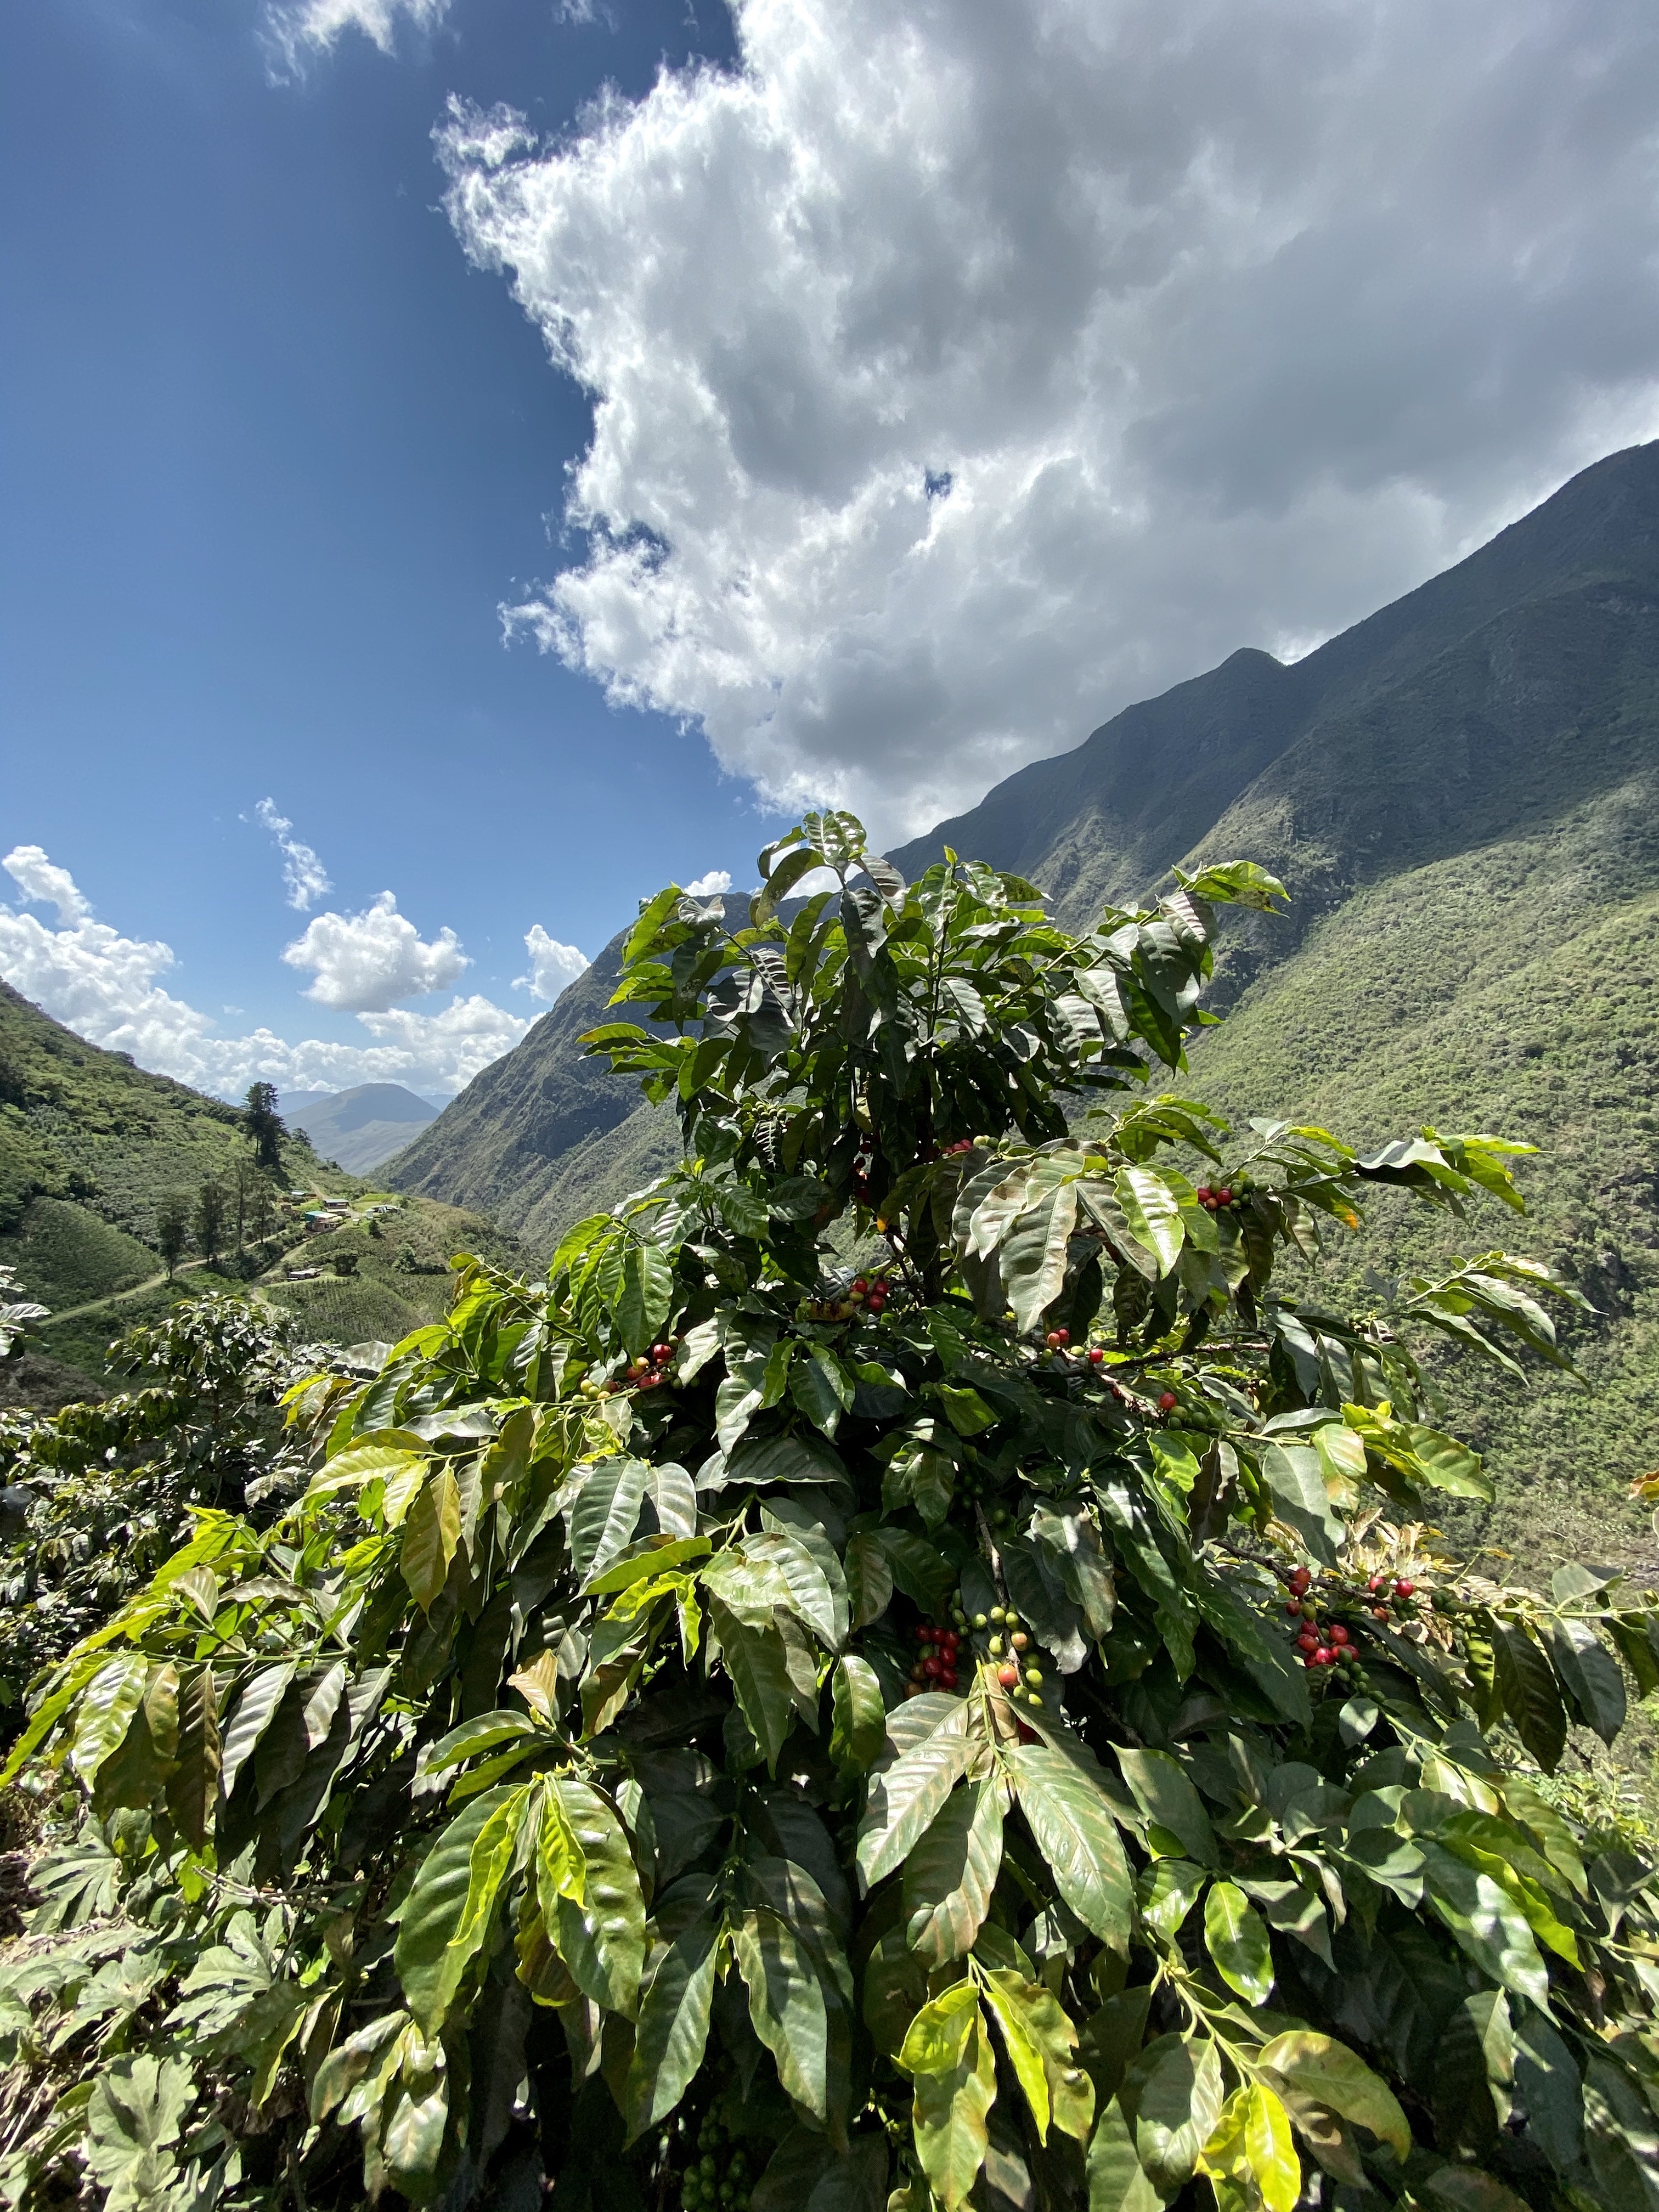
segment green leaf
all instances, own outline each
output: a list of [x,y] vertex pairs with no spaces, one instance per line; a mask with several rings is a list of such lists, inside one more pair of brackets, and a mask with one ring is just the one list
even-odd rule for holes
[[1213,1830],[1196,1790],[1177,1760],[1168,1753],[1114,1747],[1124,1778],[1148,1821],[1165,1832],[1189,1858],[1212,1869],[1219,1864]]
[[1010,2062],[1033,2119],[1040,2143],[1047,2143],[1050,2110],[1048,2079],[1041,2047],[1027,2026],[1020,1993],[1036,1985],[1027,1984],[1016,1970],[994,1970],[986,1976],[985,1992],[1000,2027]]
[[856,1630],[869,1626],[886,1611],[893,1589],[893,1577],[884,1549],[877,1534],[861,1532],[851,1537],[847,1544],[844,1565],[849,1595],[852,1627]]
[[630,2142],[673,2110],[701,2066],[708,2033],[720,1929],[717,1920],[702,1915],[682,1930],[659,1959],[642,2002],[627,2084],[628,2129]]
[[772,2051],[782,2087],[795,2102],[822,2122],[829,2117],[830,2027],[825,1994],[809,1951],[783,1919],[769,1910],[745,1912],[732,1928],[733,1951],[748,1993],[750,2021],[760,2040]]
[[1322,1565],[1334,1566],[1345,1531],[1341,1519],[1332,1509],[1323,1480],[1317,1451],[1310,1446],[1269,1444],[1261,1455],[1261,1474],[1272,1494],[1275,1515],[1298,1533],[1311,1556]]
[[1208,1870],[1186,1860],[1165,1858],[1152,1862],[1137,1883],[1137,1896],[1141,1919],[1168,1941],[1173,1940],[1212,1878]]
[[880,1754],[884,1735],[885,1711],[878,1677],[867,1661],[850,1653],[838,1660],[832,1677],[833,1726],[830,1743],[831,1756],[844,1771],[866,1771]]
[[1133,1923],[1133,1883],[1109,1801],[1079,1761],[1045,1745],[1024,1745],[1009,1753],[1019,1806],[1040,1852],[1048,1863],[1061,1898],[1092,1932],[1120,1953],[1127,1950]]
[[866,1892],[901,1865],[945,1804],[965,1765],[968,1748],[963,1732],[966,1708],[957,1704],[934,1730],[870,1780],[865,1811],[860,1823],[856,1857],[862,1884]]
[[1312,2030],[1297,2029],[1273,2037],[1258,2054],[1258,2061],[1304,2094],[1387,2142],[1403,2164],[1413,2146],[1410,2126],[1393,2092],[1350,2048]]
[[1516,2027],[1515,2076],[1516,2089],[1527,2115],[1528,2136],[1541,2148],[1559,2176],[1566,2176],[1577,2164],[1583,2154],[1583,2086],[1578,2069],[1566,2044],[1550,2021],[1533,2008],[1523,2008]]
[[477,1796],[443,1830],[422,1862],[404,1905],[394,1951],[394,1962],[410,2012],[426,2036],[436,2035],[472,1953],[451,1953],[473,1892],[473,1850],[480,1837],[505,1806],[518,1800],[520,1817],[527,1785],[498,1787]]
[[1293,2212],[1302,2193],[1301,2167],[1293,2143],[1289,2116],[1282,2101],[1266,2086],[1257,2081],[1248,2088],[1244,2120],[1244,2146],[1247,2162],[1267,2212]]
[[204,1849],[218,1793],[221,1759],[215,1686],[211,1668],[203,1664],[181,1678],[179,1697],[179,1733],[177,1763],[166,1782],[167,1804],[176,1830],[194,1851]]
[[814,1346],[809,1357],[796,1360],[790,1375],[789,1393],[793,1402],[817,1430],[833,1439],[843,1413],[851,1407],[856,1389],[854,1380],[824,1346]]
[[1242,1890],[1231,1881],[1218,1881],[1211,1887],[1205,1906],[1205,1941],[1209,1954],[1224,1982],[1252,2005],[1264,2005],[1273,1987],[1274,1977],[1270,1942],[1266,1926]]
[[996,2095],[994,2057],[984,2022],[975,2007],[960,2059],[950,2072],[918,2072],[915,2076],[913,2133],[919,2157],[933,2193],[946,2212],[956,2212],[969,2193],[984,2163],[988,2142],[988,2118]]
[[710,1592],[710,1624],[719,1638],[722,1658],[744,1718],[773,1772],[794,1721],[793,1695],[787,1656],[781,1636],[775,1628],[759,1629],[748,1626],[728,1605]]
[[1624,1680],[1617,1665],[1589,1622],[1567,1617],[1547,1624],[1544,1632],[1557,1678],[1568,1694],[1579,1719],[1610,1746],[1626,1719],[1626,1697]]
[[659,1535],[644,1540],[643,1545],[597,1574],[589,1577],[583,1587],[584,1595],[614,1595],[629,1588],[635,1583],[708,1558],[713,1547],[708,1539],[702,1537],[666,1537]]
[[1134,2094],[1136,2144],[1142,2163],[1156,2185],[1172,2193],[1192,2178],[1200,2154],[1214,2130],[1223,2103],[1222,2069],[1216,2045],[1208,2039],[1182,2039],[1168,2038],[1148,2048],[1126,2080],[1124,2095]]
[[567,1893],[558,1897],[556,1922],[549,1921],[549,1933],[560,1956],[582,1993],[605,2009],[633,2017],[645,1954],[645,1909],[638,1874],[625,1830],[611,1806],[594,1787],[572,1778],[561,1778],[549,1784],[582,1856],[583,1883],[580,1900]]
[[1030,1329],[1059,1295],[1064,1281],[1069,1241],[1076,1223],[1079,1194],[1076,1181],[1069,1181],[1042,1196],[1030,1211],[1022,1213],[1001,1245],[999,1261],[1004,1289],[1019,1330]]
[[1494,1623],[1493,1644],[1498,1684],[1508,1712],[1526,1748],[1547,1771],[1553,1771],[1565,1747],[1568,1725],[1552,1668],[1543,1652],[1522,1626],[1500,1619]]
[[630,1358],[637,1358],[647,1350],[670,1317],[673,1291],[673,1273],[670,1258],[656,1245],[631,1243],[623,1256],[619,1285],[612,1309],[617,1329]]
[[585,1582],[612,1564],[633,1540],[647,1492],[649,1471],[641,1460],[625,1456],[602,1460],[592,1468],[569,1513],[571,1562]]
[[1164,2198],[1148,2179],[1137,2154],[1133,2136],[1120,2101],[1115,2096],[1101,2116],[1090,2142],[1087,2157],[1088,2212],[1162,2212]]
[[1001,1864],[1004,1789],[1000,1780],[988,1779],[955,1790],[904,1862],[902,1893],[908,1940],[913,1950],[933,1969],[969,1953],[987,1914]]
[[295,1662],[289,1662],[262,1668],[249,1680],[240,1698],[223,1739],[221,1783],[223,1794],[228,1799],[242,1765],[253,1752],[272,1721],[296,1672]]
[[441,1462],[410,1504],[405,1522],[400,1564],[403,1577],[417,1604],[428,1613],[445,1586],[460,1535],[460,1499],[455,1476],[447,1460]]
[[1115,1192],[1130,1236],[1157,1259],[1161,1274],[1168,1274],[1178,1261],[1186,1233],[1177,1196],[1160,1176],[1148,1168],[1130,1166],[1121,1170],[1115,1179]]
[[137,1654],[126,1654],[106,1662],[86,1686],[76,1715],[76,1726],[70,1757],[70,1765],[83,1781],[90,1784],[102,1763],[120,1744],[143,1697],[149,1662]]
[[170,2188],[178,2171],[172,2148],[179,2142],[182,2123],[196,2098],[192,2070],[185,2059],[141,2053],[113,2058],[97,2075],[86,2106],[84,2154],[88,2168],[108,2192],[105,2203],[110,2212],[149,2212],[149,2208],[170,2201]]
[[896,2059],[900,2068],[912,2074],[950,2072],[960,2063],[975,2026],[977,2005],[976,1988],[970,1978],[952,1984],[939,1996],[921,2007],[912,2021]]

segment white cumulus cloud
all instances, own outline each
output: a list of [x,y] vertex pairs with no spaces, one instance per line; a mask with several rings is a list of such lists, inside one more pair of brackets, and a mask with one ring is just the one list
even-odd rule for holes
[[[390,997],[357,1016],[374,1042],[364,1046],[309,1037],[291,1042],[264,1026],[234,1038],[218,1036],[214,1019],[168,992],[159,980],[176,965],[173,950],[164,942],[131,939],[95,919],[69,872],[52,863],[40,847],[18,847],[3,862],[28,902],[56,905],[62,926],[50,928],[35,915],[0,905],[0,975],[57,1019],[96,1046],[128,1053],[139,1066],[223,1096],[238,1097],[255,1079],[270,1080],[281,1090],[337,1090],[371,1081],[396,1081],[441,1097],[456,1091],[516,1042],[529,1024],[479,994],[454,998],[448,1007],[427,1014],[392,1006]],[[343,954],[319,973],[345,988],[352,959]],[[421,955],[447,955],[447,931]],[[362,955],[355,969],[361,986],[373,963]],[[428,957],[425,973],[446,963]],[[448,968],[441,981],[451,981],[459,966]]]
[[269,796],[258,802],[254,811],[258,821],[273,836],[283,857],[283,879],[289,904],[300,912],[305,912],[314,900],[325,895],[333,886],[316,850],[292,836],[293,823],[277,811]]
[[554,939],[540,924],[534,924],[523,939],[531,961],[528,973],[514,980],[513,988],[527,989],[533,998],[550,1002],[556,999],[563,989],[588,967],[588,958],[578,948]]
[[353,28],[370,40],[384,55],[393,55],[400,24],[428,34],[441,25],[448,13],[450,0],[285,0],[265,9],[264,35],[275,71],[279,76],[299,74],[308,58],[331,52],[344,32]]
[[715,869],[698,877],[683,887],[689,895],[704,898],[729,892],[733,879],[729,871]]
[[15,880],[27,902],[49,904],[55,908],[61,921],[72,925],[83,920],[92,912],[88,903],[76,887],[69,872],[52,863],[44,849],[37,845],[19,845],[6,855],[2,864]]
[[1589,460],[1658,425],[1659,33],[1638,0],[733,0],[741,66],[666,70],[638,101],[609,94],[573,134],[540,144],[512,112],[455,109],[442,140],[453,223],[471,257],[505,271],[556,362],[592,394],[594,430],[566,501],[579,556],[507,615],[623,702],[699,720],[720,763],[781,807],[826,799],[860,806],[887,836],[927,826],[1025,759],[1074,744],[1108,713],[1250,644],[1290,650],[1340,628],[1447,563]]
[[323,1005],[366,1014],[381,1014],[398,1002],[447,987],[471,964],[453,930],[445,927],[430,943],[422,941],[413,923],[398,913],[394,893],[383,890],[366,910],[349,916],[330,911],[313,918],[301,937],[287,946],[281,956],[289,965],[314,974],[306,995]]

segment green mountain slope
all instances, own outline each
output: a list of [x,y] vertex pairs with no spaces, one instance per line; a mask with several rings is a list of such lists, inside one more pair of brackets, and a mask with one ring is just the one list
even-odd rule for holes
[[576,1039],[599,1022],[619,976],[623,933],[612,940],[512,1051],[483,1072],[415,1140],[379,1170],[390,1188],[494,1212],[537,1253],[549,1253],[565,1227],[661,1172],[676,1152],[672,1116],[644,1108],[635,1088],[612,1077],[606,1064],[585,1056]]
[[0,1263],[15,1267],[22,1292],[52,1310],[22,1356],[0,1364],[0,1403],[57,1404],[102,1389],[105,1346],[119,1332],[160,1312],[176,1297],[235,1287],[300,1311],[308,1332],[331,1340],[394,1340],[442,1310],[449,1255],[467,1249],[504,1261],[519,1256],[516,1243],[479,1218],[423,1198],[404,1201],[394,1213],[362,1212],[349,1225],[318,1233],[289,1192],[362,1200],[365,1184],[323,1164],[299,1133],[283,1142],[282,1175],[268,1178],[272,1233],[236,1254],[233,1230],[217,1269],[188,1256],[173,1285],[167,1284],[156,1239],[156,1209],[171,1192],[192,1199],[210,1179],[232,1192],[240,1167],[250,1224],[256,1218],[240,1110],[88,1043],[0,981]]
[[[1073,753],[1033,764],[995,788],[981,805],[891,856],[912,877],[950,845],[1039,882],[1064,920],[1077,927],[1106,900],[1133,900],[1182,858],[1248,855],[1276,868],[1296,893],[1291,920],[1237,924],[1223,950],[1220,1005],[1291,960],[1309,933],[1369,886],[1508,841],[1565,842],[1554,895],[1562,901],[1633,896],[1659,882],[1645,823],[1659,748],[1659,445],[1601,461],[1469,558],[1288,668],[1253,650],[1111,720]],[[575,1038],[600,1018],[617,971],[614,943],[516,1049],[483,1074],[384,1172],[396,1187],[495,1211],[541,1252],[580,1214],[610,1204],[672,1157],[672,1124],[581,1057]],[[1454,893],[1427,877],[1420,928],[1455,945],[1462,931],[1500,911],[1495,890]],[[1400,1102],[1407,1120],[1449,1116],[1426,1035],[1419,1052],[1410,1041],[1419,1016],[1401,1015],[1401,1066],[1420,1070],[1420,1090]],[[1315,1083],[1318,1070],[1279,1054],[1287,1097]],[[1273,1005],[1292,1010],[1301,988],[1291,968]],[[1262,1021],[1252,1009],[1248,1035],[1267,1050]]]

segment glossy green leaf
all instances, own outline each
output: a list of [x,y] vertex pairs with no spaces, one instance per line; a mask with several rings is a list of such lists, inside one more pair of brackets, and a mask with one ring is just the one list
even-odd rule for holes
[[1090,1929],[1115,1949],[1127,1950],[1133,1918],[1133,1882],[1109,1803],[1083,1765],[1066,1755],[1041,1744],[1018,1746],[1009,1754],[1019,1807],[1039,1850],[1050,1866],[1061,1897]]
[[866,1771],[880,1754],[884,1734],[885,1711],[878,1677],[867,1661],[849,1653],[838,1660],[832,1677],[833,1728],[830,1741],[831,1755],[844,1771]]
[[952,1712],[934,1729],[869,1782],[865,1812],[860,1822],[856,1858],[862,1882],[866,1891],[900,1866],[941,1810],[965,1766],[968,1748],[963,1729],[963,1716]]
[[1389,2144],[1402,2162],[1410,2153],[1411,2132],[1405,2114],[1389,2086],[1346,2045],[1312,2030],[1296,2029],[1270,2039],[1258,2055],[1258,2063],[1337,2113]]
[[549,1920],[549,1932],[563,1962],[580,1990],[603,2008],[633,2016],[645,1954],[645,1907],[638,1875],[626,1833],[614,1810],[594,1787],[572,1778],[561,1778],[549,1784],[582,1856],[583,1876],[580,1899],[567,1893],[558,1898],[556,1920]]
[[957,1787],[912,1849],[903,1865],[903,1905],[908,1940],[913,1950],[932,1968],[969,1954],[988,1911],[1001,1864],[1004,1786],[999,1778]]
[[1213,1869],[1219,1862],[1212,1824],[1194,1785],[1176,1759],[1165,1752],[1115,1747],[1118,1763],[1135,1799],[1149,1822],[1162,1831],[1190,1859]]
[[1274,1976],[1267,1929],[1242,1890],[1231,1881],[1216,1881],[1206,1899],[1204,1925],[1206,1948],[1223,1979],[1251,2005],[1264,2005],[1273,1987]]
[[417,1604],[428,1613],[445,1586],[460,1536],[460,1498],[455,1477],[447,1462],[441,1462],[413,1499],[405,1519],[400,1565],[403,1577]]
[[957,2212],[973,2186],[985,2161],[988,2140],[988,2117],[996,2098],[995,2062],[988,2030],[975,2007],[969,2020],[969,2029],[959,2059],[950,2071],[917,2071],[914,2077],[913,2132],[917,2153],[933,2193],[946,2212]]
[[717,1920],[704,1915],[680,1931],[659,1960],[642,2001],[627,2088],[629,2136],[634,2139],[674,2109],[701,2065],[708,2034],[720,1930]]

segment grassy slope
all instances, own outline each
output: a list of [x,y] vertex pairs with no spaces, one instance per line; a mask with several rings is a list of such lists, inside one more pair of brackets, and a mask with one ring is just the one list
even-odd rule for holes
[[[44,1325],[27,1358],[9,1363],[0,1380],[0,1402],[51,1403],[102,1389],[107,1376],[103,1352],[115,1334],[163,1312],[173,1298],[228,1287],[248,1289],[301,1312],[316,1335],[340,1342],[399,1336],[441,1312],[447,1290],[443,1262],[463,1249],[511,1264],[520,1249],[482,1217],[423,1198],[409,1199],[374,1236],[362,1227],[307,1239],[295,1220],[258,1256],[268,1272],[191,1268],[173,1284],[123,1295],[161,1271],[154,1243],[156,1206],[170,1190],[194,1193],[209,1176],[226,1180],[246,1150],[237,1109],[88,1044],[0,983],[0,1262],[16,1267],[23,1291],[66,1316]],[[286,1141],[279,1184],[344,1196],[363,1194],[367,1185],[321,1163],[302,1137]],[[352,1240],[359,1267],[354,1279],[289,1285],[283,1279],[289,1265],[328,1265],[342,1239]],[[399,1254],[433,1273],[409,1272]]]
[[1634,801],[1620,793],[1535,836],[1506,839],[1364,888],[1310,930],[1300,950],[1247,990],[1227,1022],[1194,1053],[1195,1085],[1235,1114],[1292,1112],[1364,1143],[1431,1122],[1441,1128],[1489,1130],[1540,1146],[1517,1171],[1530,1208],[1523,1219],[1486,1200],[1460,1226],[1393,1203],[1378,1206],[1366,1236],[1334,1255],[1322,1274],[1363,1300],[1368,1269],[1390,1275],[1498,1244],[1554,1261],[1589,1295],[1599,1318],[1572,1324],[1570,1343],[1589,1386],[1551,1376],[1524,1393],[1472,1360],[1449,1361],[1446,1383],[1458,1424],[1489,1455],[1501,1492],[1492,1514],[1461,1525],[1492,1542],[1617,1555],[1650,1574],[1651,1544],[1625,1495],[1631,1479],[1659,1463],[1659,884],[1608,884]]

